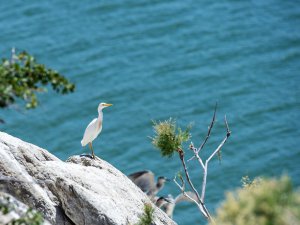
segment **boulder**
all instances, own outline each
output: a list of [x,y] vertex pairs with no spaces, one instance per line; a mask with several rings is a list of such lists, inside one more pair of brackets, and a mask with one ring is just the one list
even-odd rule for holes
[[[95,160],[88,157],[74,156],[70,157],[65,163],[44,149],[11,136],[0,131],[0,189],[5,192],[15,197],[22,202],[42,213],[47,220],[52,224],[89,225],[101,224],[106,225],[136,224],[144,211],[144,203],[152,204],[148,197],[121,172],[107,162],[97,157]],[[162,211],[153,205],[154,209],[155,207],[153,224],[176,224]]]

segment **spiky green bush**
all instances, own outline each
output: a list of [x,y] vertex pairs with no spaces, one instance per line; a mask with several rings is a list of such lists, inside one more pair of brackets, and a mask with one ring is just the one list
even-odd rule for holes
[[137,225],[151,225],[153,221],[153,217],[154,209],[151,205],[152,204],[145,204],[144,207],[144,212],[142,216],[141,215],[140,220]]
[[176,126],[176,121],[171,118],[170,119],[162,122],[152,122],[154,123],[153,128],[154,128],[155,136],[151,138],[152,140],[152,144],[158,149],[159,149],[163,157],[164,156],[170,157],[180,148],[182,148],[182,144],[190,139],[191,135],[190,133],[191,125],[187,126],[188,127],[184,130]]
[[300,224],[300,193],[293,191],[292,185],[290,179],[286,176],[284,176],[279,179],[256,179],[251,182],[246,181],[244,184],[244,188],[237,189],[236,191],[227,193],[226,199],[218,210],[214,220],[216,224],[229,225],[254,225],[252,224],[261,225],[292,225]]

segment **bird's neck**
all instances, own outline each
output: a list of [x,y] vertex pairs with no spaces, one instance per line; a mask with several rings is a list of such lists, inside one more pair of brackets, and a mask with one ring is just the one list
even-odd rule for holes
[[156,205],[158,208],[162,207],[164,203],[165,202],[157,202]]
[[157,182],[156,186],[157,190],[159,190],[163,188],[164,184],[160,182]]
[[98,113],[98,119],[102,120],[103,118],[103,114],[102,110],[99,110]]

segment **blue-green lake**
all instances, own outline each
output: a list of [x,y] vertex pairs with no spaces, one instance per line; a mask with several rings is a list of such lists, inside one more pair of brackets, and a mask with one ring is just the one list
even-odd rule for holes
[[[100,102],[113,103],[113,106],[104,110],[104,121],[102,134],[93,142],[96,154],[126,174],[145,169],[152,170],[155,174],[173,177],[181,168],[179,158],[162,158],[152,145],[149,136],[153,136],[152,120],[163,120],[173,117],[183,126],[193,121],[192,140],[197,146],[203,141],[213,113],[214,105],[218,102],[217,120],[211,138],[203,151],[203,157],[207,157],[218,145],[226,133],[223,118],[226,113],[232,135],[222,150],[222,164],[215,158],[209,166],[206,200],[207,207],[213,212],[223,199],[225,192],[240,187],[241,176],[280,176],[284,173],[290,175],[295,186],[300,186],[300,90],[300,1],[255,0],[249,1],[222,0],[218,1],[174,1],[158,0],[122,1],[69,1],[65,0],[43,1],[29,1],[12,0],[0,2],[0,57],[9,57],[11,48],[26,50],[35,56],[39,62],[62,73],[77,85],[74,94],[60,96],[50,91],[39,95],[40,105],[37,109],[28,111],[22,109],[22,102],[0,112],[0,118],[5,119],[5,124],[0,124],[0,130],[42,147],[64,160],[71,155],[88,152],[88,148],[81,148],[80,141],[86,126],[97,114],[97,107]],[[180,225],[188,225],[205,222],[194,205],[183,203],[176,207],[174,218]],[[196,162],[190,162],[189,169],[196,185],[200,190],[202,171]],[[160,194],[179,194],[179,189],[170,182]]]

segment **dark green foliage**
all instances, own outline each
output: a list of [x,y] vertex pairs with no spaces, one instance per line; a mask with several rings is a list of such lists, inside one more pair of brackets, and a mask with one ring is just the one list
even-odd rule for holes
[[256,179],[252,181],[248,178],[244,178],[244,188],[237,189],[236,191],[227,193],[226,199],[217,212],[215,219],[216,224],[220,224],[227,225],[231,224],[240,225],[251,225],[255,224],[260,225],[283,225],[300,224],[300,193],[293,191],[292,185],[290,179],[285,176],[278,180],[274,179]]
[[150,205],[152,204],[145,204],[144,207],[144,212],[140,219],[139,223],[136,225],[151,225],[153,220],[153,218],[154,208]]
[[153,129],[154,127],[155,136],[151,138],[152,140],[152,144],[161,151],[162,156],[166,156],[170,157],[180,148],[182,148],[182,144],[190,139],[191,135],[190,132],[191,128],[190,124],[185,130],[176,127],[176,121],[171,118],[170,119],[162,122],[156,123],[158,122],[154,122]]
[[24,51],[18,54],[13,53],[11,60],[3,59],[0,65],[0,107],[4,108],[14,103],[18,99],[23,99],[26,103],[26,108],[35,108],[38,104],[36,93],[39,92],[45,92],[46,90],[45,86],[50,85],[55,92],[62,94],[66,94],[74,91],[75,85],[69,82],[66,78],[55,71],[47,68],[43,65],[36,62],[35,58]]

